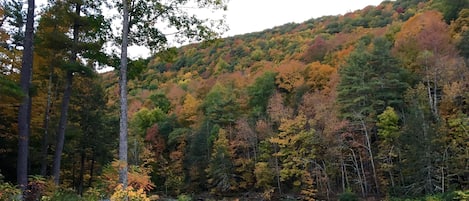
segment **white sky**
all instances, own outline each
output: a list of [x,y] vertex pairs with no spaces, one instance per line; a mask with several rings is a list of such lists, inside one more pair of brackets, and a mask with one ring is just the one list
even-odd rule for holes
[[364,8],[369,5],[378,5],[384,0],[230,0],[226,14],[227,19],[227,23],[230,29],[224,36],[229,36],[260,31],[277,26],[292,22],[300,23],[312,18],[316,18],[327,15],[338,15]]

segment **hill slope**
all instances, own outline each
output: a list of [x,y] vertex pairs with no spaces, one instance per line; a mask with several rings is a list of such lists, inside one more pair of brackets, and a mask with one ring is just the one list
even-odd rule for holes
[[[260,32],[220,39],[216,41],[188,45],[174,50],[177,56],[172,59],[156,57],[147,60],[146,68],[129,82],[131,133],[137,147],[146,145],[155,158],[153,178],[159,190],[172,194],[187,192],[210,192],[216,195],[229,195],[246,191],[261,192],[265,199],[273,195],[292,194],[306,199],[315,198],[330,199],[348,190],[364,197],[391,195],[400,196],[415,196],[468,188],[467,155],[461,148],[467,146],[468,136],[463,134],[468,127],[468,90],[465,43],[468,38],[466,9],[460,8],[450,10],[447,1],[386,1],[377,7],[372,6],[341,16],[326,16],[297,24],[291,23]],[[112,72],[103,75],[111,106],[117,104],[117,77]],[[463,10],[450,21],[449,14]]]

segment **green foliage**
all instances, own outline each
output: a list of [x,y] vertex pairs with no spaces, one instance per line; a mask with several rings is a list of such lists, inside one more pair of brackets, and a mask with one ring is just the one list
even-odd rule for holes
[[187,195],[183,195],[185,194],[181,195],[178,195],[177,200],[180,201],[192,201],[193,200],[191,196]]
[[[26,22],[26,13],[24,9],[23,8],[23,2],[15,0],[13,1],[2,1],[0,6],[4,6],[4,15],[6,19],[6,21],[9,25],[17,29],[12,31],[11,36],[13,46],[16,46],[13,48],[17,48],[18,46],[22,46],[25,35],[23,28]],[[2,24],[3,22],[4,19],[2,19]]]
[[249,98],[249,105],[252,109],[252,113],[256,116],[260,116],[265,115],[268,102],[275,90],[276,85],[275,84],[275,78],[277,73],[272,72],[268,71],[270,72],[265,72],[262,76],[258,77],[252,85],[248,86],[247,90]]
[[0,95],[0,100],[4,100],[3,101],[8,98],[12,98],[19,101],[23,96],[23,93],[19,85],[15,82],[9,79],[8,78],[6,75],[0,74],[0,91],[1,97]]
[[458,17],[459,12],[463,9],[465,8],[469,8],[469,1],[467,0],[435,0],[432,5],[442,12],[444,17],[445,21],[449,24]]
[[137,111],[131,121],[131,125],[132,125],[136,126],[137,130],[142,134],[149,128],[155,124],[156,123],[162,120],[166,117],[166,115],[158,106],[157,108],[149,110],[150,109],[144,108],[140,109],[138,112]]
[[341,106],[342,116],[349,119],[353,119],[358,114],[362,115],[366,117],[370,115],[376,115],[384,111],[387,106],[391,106],[397,108],[402,108],[403,101],[402,94],[408,86],[404,69],[400,67],[398,61],[390,54],[390,42],[383,38],[378,38],[373,41],[373,50],[367,51],[365,46],[360,43],[357,48],[350,56],[346,65],[341,69],[340,73],[341,79],[338,88],[338,101]]
[[456,191],[454,192],[455,196],[453,199],[458,200],[465,201],[469,200],[469,190],[462,190],[460,191]]
[[359,199],[359,198],[355,193],[350,190],[352,189],[347,189],[347,190],[339,195],[339,201],[358,201]]
[[[41,201],[85,201],[85,198],[78,195],[73,190],[69,189],[60,189],[56,191],[50,196],[43,196],[41,199]],[[92,200],[93,200],[93,198],[89,199]]]
[[226,87],[218,83],[212,87],[212,88],[203,101],[202,106],[205,115],[210,122],[217,124],[224,125],[233,124],[235,121],[239,111],[239,106],[236,99],[234,90],[230,87]]
[[159,108],[166,114],[171,110],[171,103],[164,93],[158,92],[157,93],[151,94],[149,98],[155,106]]
[[398,125],[399,118],[397,114],[394,109],[395,108],[389,107],[387,107],[385,111],[384,110],[382,114],[378,115],[378,120],[377,124],[378,128],[378,135],[383,138],[384,141],[388,141],[391,143],[399,137],[399,131],[400,129]]
[[138,59],[136,60],[132,60],[128,62],[128,79],[130,80],[138,78],[146,68],[148,64],[148,59]]

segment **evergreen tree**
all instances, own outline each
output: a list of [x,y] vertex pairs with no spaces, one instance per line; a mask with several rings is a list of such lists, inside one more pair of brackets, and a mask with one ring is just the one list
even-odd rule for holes
[[229,142],[224,129],[219,129],[217,139],[214,141],[213,146],[209,164],[206,170],[208,179],[208,184],[211,186],[209,190],[213,193],[222,193],[227,192],[233,188],[235,184],[234,177],[233,179],[234,172],[231,153],[229,149]]
[[387,106],[398,108],[402,108],[403,99],[402,95],[408,86],[405,71],[400,67],[398,62],[390,55],[390,42],[383,38],[376,38],[373,42],[373,48],[371,51],[366,49],[366,43],[362,40],[355,51],[351,53],[346,65],[339,72],[341,79],[337,89],[338,93],[337,101],[341,110],[342,117],[351,121],[354,131],[363,134],[365,148],[370,161],[371,170],[376,190],[379,194],[379,186],[374,158],[374,152],[372,148],[371,136],[376,136],[375,129],[376,125],[376,116],[384,111]]
[[[44,34],[42,39],[46,47],[61,51],[62,55],[59,61],[61,67],[64,72],[65,82],[61,106],[59,124],[57,128],[57,136],[52,173],[55,183],[59,185],[61,160],[64,144],[68,113],[72,92],[72,87],[73,77],[81,74],[90,75],[93,70],[91,66],[97,61],[102,59],[101,49],[106,39],[106,31],[109,24],[105,21],[100,9],[102,2],[98,1],[58,1],[52,3],[45,14],[45,18],[41,19],[44,29],[49,28],[52,32]],[[83,58],[88,59],[87,64],[84,63]]]

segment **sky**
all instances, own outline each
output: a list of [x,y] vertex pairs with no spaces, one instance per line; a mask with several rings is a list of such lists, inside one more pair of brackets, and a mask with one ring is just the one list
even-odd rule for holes
[[230,0],[226,14],[227,23],[230,29],[224,36],[229,36],[260,31],[291,22],[300,23],[308,20],[312,18],[316,18],[327,15],[338,15],[364,8],[369,5],[378,5],[384,0]]

